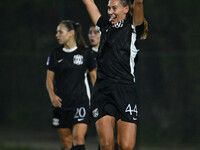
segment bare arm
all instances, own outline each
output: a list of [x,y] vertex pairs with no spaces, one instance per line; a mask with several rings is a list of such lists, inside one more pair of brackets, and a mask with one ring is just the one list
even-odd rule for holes
[[96,68],[91,71],[89,73],[91,80],[93,86],[94,86],[96,79],[96,71],[97,69]]
[[136,26],[141,25],[143,23],[144,19],[143,4],[143,0],[134,0],[133,7],[133,25]]
[[94,1],[95,0],[82,0],[85,5],[90,16],[93,23],[96,25],[97,22],[101,15],[101,14]]
[[62,101],[60,97],[57,96],[54,92],[54,86],[53,84],[55,73],[49,70],[47,71],[46,82],[46,87],[49,94],[49,96],[51,100],[52,105],[55,107],[61,107],[61,101]]

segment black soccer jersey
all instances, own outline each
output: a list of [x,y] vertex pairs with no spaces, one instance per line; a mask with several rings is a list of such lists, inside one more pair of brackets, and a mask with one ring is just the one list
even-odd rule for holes
[[60,47],[53,50],[48,58],[47,63],[47,69],[54,72],[55,73],[54,84],[54,88],[55,92],[62,100],[62,108],[65,109],[71,108],[74,106],[78,106],[81,102],[81,104],[86,103],[90,104],[89,103],[88,99],[90,96],[88,83],[84,83],[87,81],[86,77],[87,77],[86,73],[87,69],[89,71],[93,70],[96,66],[94,61],[90,53],[87,51],[82,50],[76,47],[72,49],[68,50],[62,47]]
[[98,52],[99,54],[97,58],[97,66],[98,64],[97,77],[99,79],[104,79],[115,82],[120,83],[124,83],[131,84],[136,81],[135,80],[134,71],[135,73],[135,59],[139,50],[138,47],[137,42],[139,39],[143,31],[143,24],[139,27],[135,28],[132,24],[132,19],[128,19],[122,20],[118,23],[113,25],[107,20],[101,16],[98,21],[97,23],[97,27],[99,27],[101,32],[101,40]]
[[[92,59],[93,57],[93,61],[95,64],[96,67],[97,65],[97,61],[98,49],[93,48],[95,47],[90,47],[89,50],[89,54],[90,52]],[[88,80],[90,88],[91,92],[92,90],[93,86],[91,80],[91,79],[88,73]]]
[[98,51],[99,50],[93,47],[92,46],[89,50],[91,54],[93,59],[94,59],[94,62],[97,63],[96,60],[97,62]]

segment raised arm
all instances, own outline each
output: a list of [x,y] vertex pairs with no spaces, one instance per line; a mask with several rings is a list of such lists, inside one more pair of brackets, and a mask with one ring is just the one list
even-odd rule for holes
[[91,18],[92,22],[96,25],[97,22],[101,15],[100,12],[95,3],[94,0],[82,0],[85,5],[88,12]]
[[144,19],[143,4],[143,0],[134,0],[133,7],[133,25],[136,26],[141,25],[143,23]]

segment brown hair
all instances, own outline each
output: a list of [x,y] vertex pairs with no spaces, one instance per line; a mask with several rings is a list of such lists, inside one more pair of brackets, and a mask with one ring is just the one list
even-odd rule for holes
[[143,34],[140,38],[141,40],[145,40],[147,38],[148,32],[148,23],[146,19],[144,17],[144,30]]
[[65,26],[68,30],[69,31],[74,30],[75,32],[75,39],[78,47],[86,49],[84,48],[87,48],[87,45],[83,37],[82,32],[82,28],[80,24],[80,23],[72,21],[73,20],[64,20],[59,23],[65,25]]

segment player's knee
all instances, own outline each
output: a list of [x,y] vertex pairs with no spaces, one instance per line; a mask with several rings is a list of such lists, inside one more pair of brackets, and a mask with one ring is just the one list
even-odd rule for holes
[[72,146],[72,140],[67,140],[63,141],[63,150],[70,150]]
[[65,141],[64,140],[63,145],[66,149],[70,149],[72,146],[72,141]]
[[69,150],[72,146],[72,136],[71,135],[67,136],[65,135],[61,135],[60,137],[63,149],[64,150]]
[[130,142],[132,143],[128,142],[124,142],[122,143],[118,143],[118,147],[122,150],[133,150],[135,146],[135,142]]
[[85,143],[85,139],[84,136],[76,135],[74,135],[73,138],[74,145],[81,145]]

